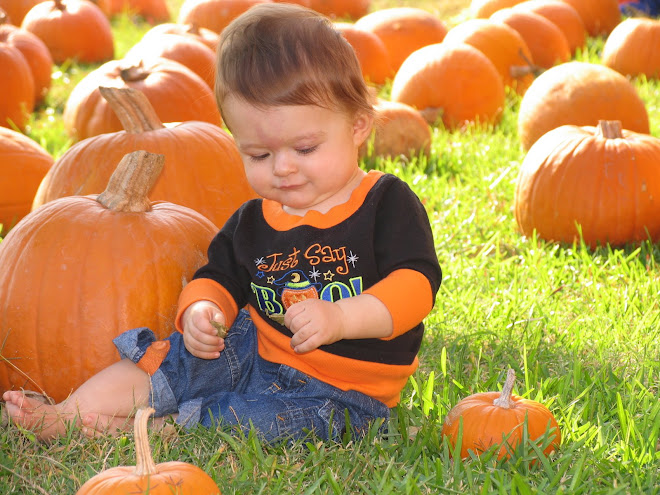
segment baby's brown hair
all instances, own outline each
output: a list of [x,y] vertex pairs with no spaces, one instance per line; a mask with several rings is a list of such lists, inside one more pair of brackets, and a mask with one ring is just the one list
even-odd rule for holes
[[254,6],[233,21],[222,31],[217,50],[217,61],[215,93],[220,110],[226,96],[232,95],[256,106],[313,105],[346,111],[352,115],[360,111],[373,115],[370,93],[363,78],[358,60],[350,44],[333,28],[330,20],[315,11],[297,5],[280,3],[265,3]]

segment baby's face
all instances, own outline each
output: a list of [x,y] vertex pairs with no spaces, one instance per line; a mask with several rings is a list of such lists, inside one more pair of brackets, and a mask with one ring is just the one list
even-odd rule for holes
[[371,130],[372,118],[361,114],[353,117],[344,112],[330,110],[313,105],[257,107],[240,99],[229,96],[223,101],[223,117],[235,140],[243,160],[248,181],[259,196],[282,203],[286,211],[293,214],[302,215],[310,210],[325,212],[334,206],[345,202],[364,174],[358,165],[357,154],[359,145],[365,140]]

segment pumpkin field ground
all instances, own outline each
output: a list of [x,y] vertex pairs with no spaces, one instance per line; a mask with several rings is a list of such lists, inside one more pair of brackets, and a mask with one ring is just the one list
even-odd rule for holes
[[[443,279],[433,310],[426,320],[426,331],[420,354],[420,368],[407,384],[385,436],[373,430],[363,439],[331,444],[314,439],[285,445],[266,445],[255,435],[233,436],[224,430],[177,430],[177,435],[153,433],[149,436],[156,463],[177,460],[200,466],[217,482],[223,494],[463,494],[660,494],[660,246],[649,242],[617,248],[606,246],[592,249],[580,242],[564,246],[520,235],[512,210],[518,174],[524,155],[516,131],[519,97],[509,92],[501,122],[493,127],[473,127],[451,132],[434,127],[431,155],[407,159],[364,158],[364,167],[394,173],[409,183],[429,212]],[[473,393],[499,390],[509,367],[518,373],[514,394],[546,404],[557,420],[563,437],[560,449],[546,458],[542,446],[526,440],[515,450],[509,460],[498,460],[495,449],[464,460],[453,458],[451,445],[439,434],[445,415],[459,400]],[[51,445],[38,442],[29,432],[4,427],[0,428],[0,494],[71,494],[96,473],[115,466],[134,464],[135,452],[132,433],[116,439],[85,440],[75,428]],[[93,67],[73,64],[55,67],[51,92],[25,131],[57,159],[70,145],[60,117],[70,89]],[[652,135],[660,138],[660,81],[641,78],[632,80],[648,110]],[[113,20],[117,57],[126,52],[150,26],[125,14]],[[468,1],[430,0],[413,1],[373,0],[371,9],[399,5],[418,6],[440,14],[438,5],[445,5],[444,19],[457,21]],[[598,62],[604,39],[590,38],[586,49],[574,56],[578,60]],[[169,0],[171,11],[176,12],[182,0]]]

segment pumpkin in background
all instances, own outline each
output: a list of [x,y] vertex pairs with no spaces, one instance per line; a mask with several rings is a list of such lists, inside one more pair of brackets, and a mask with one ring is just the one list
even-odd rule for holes
[[601,121],[597,127],[565,125],[549,131],[530,148],[521,167],[515,197],[515,217],[522,233],[530,237],[534,231],[544,240],[570,243],[579,239],[580,232],[586,244],[592,247],[608,243],[615,246],[650,239],[654,242],[660,241],[660,216],[658,212],[660,197],[660,139],[622,129],[619,121]]
[[355,22],[355,27],[373,33],[382,40],[388,52],[392,69],[397,71],[406,58],[414,51],[425,46],[442,42],[448,30],[444,23],[436,16],[429,12],[419,8],[409,7],[394,7],[374,11],[362,17]]
[[585,25],[576,9],[569,4],[558,0],[527,0],[514,6],[513,10],[532,12],[541,15],[556,25],[562,31],[568,42],[571,54],[575,54],[576,50],[585,46],[587,35]]
[[542,68],[547,69],[559,63],[567,62],[571,57],[571,50],[565,35],[556,25],[541,15],[528,11],[523,11],[509,8],[497,11],[490,17],[491,21],[504,23],[516,30],[524,40],[532,55],[533,62]]
[[143,40],[152,36],[158,36],[162,34],[173,34],[189,36],[203,43],[215,52],[219,39],[219,34],[206,28],[202,28],[193,23],[189,24],[182,24],[171,22],[156,25],[149,29],[143,36]]
[[254,5],[262,3],[269,3],[273,0],[185,0],[180,8],[177,22],[181,24],[194,24],[200,27],[206,28],[217,33],[221,33],[224,28],[234,19]]
[[489,18],[494,13],[502,9],[509,8],[524,0],[472,0],[469,9],[474,18]]
[[515,372],[510,368],[507,373],[507,378],[501,392],[486,392],[473,394],[459,401],[449,412],[442,426],[442,435],[447,438],[453,448],[459,440],[459,433],[462,423],[462,440],[460,448],[460,456],[464,459],[470,457],[470,451],[478,455],[499,444],[498,459],[509,458],[512,452],[523,439],[525,424],[530,441],[538,441],[546,437],[550,442],[542,451],[547,455],[558,448],[561,442],[561,433],[555,417],[544,405],[538,402],[512,395],[515,378]]
[[642,74],[649,78],[660,79],[660,20],[644,18],[628,18],[615,27],[606,40],[602,52],[602,61],[604,65],[626,76],[638,76]]
[[53,163],[53,157],[37,143],[28,137],[11,129],[0,127],[0,190],[0,234],[6,234],[15,223],[30,212],[33,199],[39,185]]
[[151,58],[163,58],[181,63],[192,71],[205,81],[212,91],[215,84],[215,52],[201,41],[189,36],[183,36],[175,34],[162,34],[158,36],[152,35],[144,38],[129,49],[124,58],[128,60],[134,59],[141,60],[147,60]]
[[34,81],[31,69],[22,52],[12,44],[7,41],[0,40],[0,71],[3,75],[0,79],[0,127],[16,128],[23,130],[35,106],[35,96]]
[[195,465],[179,461],[171,461],[155,464],[149,445],[147,425],[149,417],[156,411],[151,407],[138,409],[134,421],[134,431],[136,462],[136,466],[119,466],[107,469],[98,473],[81,486],[76,495],[146,494],[153,495],[220,495],[220,491],[217,485],[207,473]]
[[534,142],[547,132],[562,125],[593,125],[600,120],[620,120],[625,129],[643,133],[649,133],[649,120],[644,101],[639,96],[635,87],[628,79],[617,72],[603,65],[575,61],[558,65],[546,71],[536,78],[521,100],[518,115],[518,133],[523,149],[528,150]]
[[63,196],[97,194],[104,189],[118,162],[124,154],[140,149],[165,155],[166,159],[164,169],[150,193],[150,199],[167,201],[194,209],[221,226],[242,203],[256,196],[247,181],[240,155],[232,137],[220,127],[206,122],[196,121],[179,122],[163,124],[145,95],[138,90],[100,87],[99,91],[111,110],[118,115],[122,125],[122,131],[94,136],[74,144],[57,160],[42,182],[34,198],[33,209]]
[[96,5],[85,0],[47,0],[38,4],[29,11],[24,18],[21,27],[26,30],[31,32],[41,39],[48,48],[54,63],[59,64],[70,59],[83,63],[97,63],[112,59],[114,55],[114,39],[108,19],[101,9]]
[[53,201],[25,216],[0,243],[0,321],[0,339],[3,343],[3,359],[0,363],[0,390],[25,389],[44,391],[58,403],[90,377],[119,359],[111,340],[127,329],[143,326],[151,328],[160,339],[175,331],[173,322],[180,292],[198,268],[206,262],[206,251],[218,228],[208,219],[194,210],[168,202],[148,201],[147,194],[163,165],[163,156],[137,151],[123,158],[101,195],[71,196]]
[[560,0],[571,5],[579,14],[582,19],[588,34],[593,37],[607,35],[621,22],[622,16],[619,7],[618,0]]
[[387,49],[381,39],[373,33],[355,27],[355,25],[347,22],[334,22],[333,25],[336,30],[339,31],[352,47],[355,52],[361,67],[363,76],[368,83],[372,83],[376,85],[381,85],[394,76],[394,72],[391,65]]
[[516,30],[506,24],[495,22],[489,19],[468,19],[451,28],[442,42],[446,44],[465,43],[476,48],[487,56],[501,75],[504,85],[512,88],[522,96],[534,79],[534,74],[539,68],[533,64],[533,58],[525,41]]
[[4,11],[9,18],[10,23],[16,26],[20,26],[24,17],[32,7],[44,0],[0,0],[0,9],[4,10]]
[[5,42],[17,48],[23,55],[30,68],[32,74],[34,86],[34,104],[37,106],[42,103],[51,85],[51,77],[53,62],[49,49],[37,36],[30,32],[11,24],[5,23],[0,17],[0,43]]
[[429,125],[419,112],[410,106],[402,103],[379,99],[374,106],[376,117],[373,131],[369,139],[363,143],[359,150],[360,157],[372,156],[393,157],[401,156],[410,159],[422,153],[428,156],[431,150],[432,131]]
[[105,133],[116,132],[122,130],[122,126],[117,116],[99,92],[99,87],[134,88],[144,93],[160,118],[165,122],[180,122],[192,120],[199,120],[221,126],[221,118],[213,92],[206,82],[185,66],[175,61],[159,58],[160,59],[136,60],[122,59],[108,62],[87,74],[72,90],[66,102],[63,115],[65,129],[75,140],[79,140]]
[[308,7],[322,14],[334,19],[341,18],[358,19],[368,14],[370,5],[370,0],[308,0]]
[[505,103],[505,91],[501,76],[493,64],[482,52],[467,44],[451,44],[440,43],[424,47],[412,53],[403,64],[393,79],[391,94],[391,100],[407,104],[419,110],[430,124],[435,124],[440,117],[445,127],[449,129],[457,129],[468,123],[494,124],[498,122]]
[[119,14],[126,10],[141,16],[151,23],[156,23],[170,20],[170,14],[166,0],[109,0],[110,5],[109,8],[111,15]]

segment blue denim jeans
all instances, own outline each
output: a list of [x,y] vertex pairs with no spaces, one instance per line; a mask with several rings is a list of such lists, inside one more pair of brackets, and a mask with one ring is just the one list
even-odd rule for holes
[[[152,390],[150,401],[157,417],[178,413],[176,422],[190,428],[199,423],[207,428],[217,424],[237,426],[246,430],[253,426],[267,442],[303,438],[311,432],[324,439],[339,440],[348,429],[356,438],[364,434],[375,419],[383,418],[383,429],[390,414],[389,408],[383,403],[356,391],[344,391],[307,375],[286,365],[269,362],[260,357],[257,350],[256,329],[247,311],[241,309],[225,340],[225,348],[218,359],[208,360],[194,357],[185,348],[181,334],[176,332],[169,337],[170,347],[167,355],[157,371],[151,376]],[[153,332],[147,328],[138,328],[127,331],[113,340],[122,357],[137,363],[155,339]],[[348,412],[349,424],[345,421]]]

